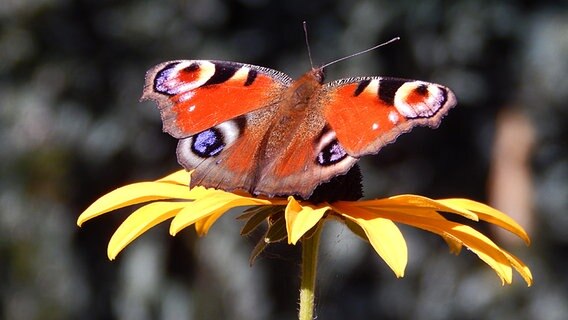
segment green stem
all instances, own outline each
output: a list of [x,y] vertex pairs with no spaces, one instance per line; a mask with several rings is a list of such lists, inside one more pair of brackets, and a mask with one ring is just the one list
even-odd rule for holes
[[317,269],[317,261],[320,237],[323,223],[318,223],[315,227],[316,229],[312,236],[308,238],[304,238],[302,241],[302,255],[300,297],[299,320],[314,320],[314,313],[315,289]]

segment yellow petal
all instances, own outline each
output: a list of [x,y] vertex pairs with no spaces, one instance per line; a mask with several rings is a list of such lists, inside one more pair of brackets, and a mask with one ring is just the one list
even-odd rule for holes
[[461,251],[463,244],[462,246],[462,242],[452,237],[449,237],[445,235],[442,235],[442,237],[447,244],[449,248],[451,253],[454,254],[458,255]]
[[532,286],[533,280],[532,274],[529,268],[521,261],[518,258],[504,250],[502,250],[504,255],[508,258],[512,265],[519,273],[523,278],[528,285],[528,286]]
[[452,238],[451,242],[462,243],[493,269],[501,279],[503,283],[511,283],[512,279],[512,270],[510,260],[503,254],[503,250],[492,241],[484,235],[471,227],[448,221],[428,220],[430,219],[420,217],[406,218],[396,220],[440,235],[447,240]]
[[500,211],[482,203],[467,199],[455,198],[457,199],[449,199],[437,200],[439,202],[457,207],[467,208],[468,210],[476,212],[480,219],[499,226],[515,234],[525,241],[526,245],[530,244],[530,239],[525,230],[510,217]]
[[393,271],[397,277],[403,277],[408,258],[408,253],[405,240],[400,230],[391,220],[382,218],[364,208],[349,208],[342,205],[337,206],[334,202],[333,208],[345,217],[357,223],[364,231],[371,244],[379,255]]
[[203,190],[195,188],[190,191],[188,186],[176,185],[168,183],[152,182],[142,182],[124,186],[114,190],[98,199],[85,210],[78,218],[77,223],[79,226],[86,221],[108,212],[124,207],[140,203],[157,200],[177,198],[178,199],[193,199],[200,196]]
[[439,211],[459,214],[471,220],[478,221],[478,218],[476,214],[466,208],[454,205],[451,202],[445,203],[422,196],[406,194],[408,195],[399,195],[383,199],[374,200],[358,201],[355,205],[363,207],[374,207],[384,209],[401,210],[415,212],[419,213],[422,212],[429,214]]
[[504,284],[510,284],[512,281],[512,270],[511,263],[496,244],[484,235],[471,227],[450,222],[447,223],[450,225],[455,224],[450,230],[446,230],[449,234],[462,241],[466,247],[467,247],[492,268],[493,268]]
[[[232,193],[211,189],[207,189],[207,194],[200,197],[194,201],[187,204],[183,210],[179,212],[173,220],[170,226],[170,234],[174,235],[184,228],[210,215],[221,212],[221,214],[234,207],[252,205],[268,205],[272,203],[268,200],[265,200],[256,198],[240,196]],[[208,227],[201,231],[207,232]]]
[[187,170],[182,169],[171,174],[158,180],[160,182],[177,184],[182,185],[189,186],[191,172],[185,171]]
[[140,208],[131,214],[119,227],[115,232],[109,242],[107,253],[110,260],[114,260],[118,253],[131,242],[146,231],[156,225],[172,217],[185,206],[185,202],[154,202]]
[[[446,239],[456,243],[454,245],[461,243],[467,247],[492,268],[501,279],[503,283],[511,283],[512,279],[512,267],[519,271],[521,275],[529,285],[532,283],[532,278],[526,266],[519,261],[512,257],[488,238],[476,230],[468,226],[453,222],[436,218],[429,218],[421,216],[414,216],[410,214],[405,214],[400,212],[394,213],[375,208],[359,208],[352,206],[353,207],[342,208],[343,212],[349,212],[345,216],[363,215],[368,214],[370,210],[375,215],[394,221],[402,223],[426,230],[440,235]],[[336,202],[333,207],[338,210]]]
[[205,236],[208,232],[210,228],[226,211],[225,209],[220,209],[222,210],[218,210],[206,217],[196,221],[195,224],[195,228],[198,235],[199,236]]
[[[343,219],[345,224],[355,235],[359,237],[365,241],[369,242],[369,240],[365,232],[360,225],[353,221],[349,219]],[[338,215],[342,215],[340,214],[338,213]]]
[[[405,222],[401,222],[441,235],[448,243],[449,238],[453,245],[450,250],[455,250],[460,247],[457,246],[460,242],[477,255],[483,261],[489,265],[497,274],[501,279],[503,283],[511,283],[512,279],[512,271],[511,264],[503,253],[501,249],[488,238],[476,230],[468,226],[448,221],[429,220],[428,218],[416,217]],[[397,221],[408,219],[397,219]]]
[[510,264],[500,248],[484,235],[476,230],[468,226],[446,220],[432,219],[423,217],[406,215],[398,213],[396,214],[390,214],[381,210],[374,210],[378,215],[383,216],[389,219],[429,231],[440,235],[445,238],[454,239],[450,241],[462,243],[477,255],[482,260],[494,269],[503,282],[510,283],[512,280],[512,270]]
[[317,223],[331,207],[327,206],[320,207],[315,209],[311,206],[303,206],[292,197],[288,197],[288,204],[285,210],[286,226],[288,237],[288,243],[295,245],[300,238],[308,231],[317,224]]

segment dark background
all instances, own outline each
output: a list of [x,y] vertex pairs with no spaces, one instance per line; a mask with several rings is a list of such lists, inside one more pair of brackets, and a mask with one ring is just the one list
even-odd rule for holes
[[451,256],[441,238],[403,226],[411,257],[404,279],[397,279],[369,246],[352,235],[343,225],[328,223],[323,236],[317,306],[318,319],[564,319],[568,313],[568,147],[568,80],[568,10],[560,1],[337,1],[199,0],[132,1],[8,0],[0,5],[0,319],[293,319],[297,311],[298,275],[298,248],[276,245],[250,268],[247,261],[255,239],[240,238],[236,212],[225,215],[211,230],[207,237],[197,239],[191,227],[173,239],[164,225],[153,229],[134,242],[113,263],[106,260],[106,242],[130,210],[118,211],[76,228],[75,219],[94,199],[119,186],[141,180],[152,180],[179,169],[175,157],[176,140],[161,132],[159,114],[152,102],[139,103],[145,71],[158,62],[179,58],[232,60],[270,67],[297,77],[310,68],[300,22],[308,20],[312,53],[318,65],[399,36],[401,41],[328,68],[328,80],[361,75],[380,75],[419,79],[447,85],[455,91],[459,102],[436,131],[419,127],[376,155],[362,160],[367,197],[381,197],[402,193],[414,193],[432,197],[465,197],[492,204],[516,218],[533,236],[530,248],[485,225],[481,227],[530,266],[536,283],[529,289],[516,274],[513,285],[502,287],[493,271],[465,249],[459,257]]

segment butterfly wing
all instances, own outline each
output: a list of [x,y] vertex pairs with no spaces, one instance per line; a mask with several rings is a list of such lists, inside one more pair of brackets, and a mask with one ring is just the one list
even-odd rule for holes
[[[296,134],[290,138],[289,147],[284,150],[264,167],[262,171],[263,175],[256,185],[254,190],[258,193],[273,195],[298,195],[305,199],[309,198],[317,186],[330,180],[336,176],[347,173],[358,160],[345,152],[338,142],[333,131],[329,129],[322,117],[321,122],[315,123],[304,122],[299,126],[294,127]],[[322,115],[315,112],[310,115],[311,119]]]
[[[345,173],[357,160],[346,154],[336,141],[334,133],[326,126],[321,110],[321,104],[311,102],[312,98],[320,95],[322,86],[318,79],[319,72],[311,71],[280,92],[274,91],[277,98],[267,100],[267,105],[207,128],[190,136],[180,139],[177,151],[179,163],[188,169],[195,169],[192,174],[191,185],[201,185],[230,191],[237,189],[246,190],[253,194],[278,195],[300,195],[305,198],[309,197],[315,187],[337,175]],[[227,99],[240,99],[227,95]]]
[[385,145],[393,142],[401,134],[409,131],[416,126],[438,127],[442,119],[457,102],[452,90],[440,85],[421,81],[378,77],[360,77],[340,80],[326,84],[323,89],[322,99],[324,104],[323,111],[324,117],[336,134],[338,140],[349,155],[359,157],[363,155],[376,153]]
[[179,139],[177,150],[178,162],[188,170],[195,169],[191,178],[191,186],[200,186],[211,187],[228,191],[239,189],[253,192],[258,179],[259,160],[261,143],[272,120],[275,106],[269,106],[226,121],[187,138]]
[[288,76],[275,70],[252,65],[223,61],[197,60],[178,60],[161,63],[149,70],[146,75],[146,80],[142,100],[153,100],[157,102],[160,110],[164,131],[179,139],[188,137],[213,127],[221,123],[257,109],[274,104],[280,92],[290,85],[292,79]]
[[188,170],[194,170],[191,181],[191,186],[200,185],[228,190],[239,189],[250,189],[254,183],[258,165],[259,146],[272,119],[274,110],[281,100],[282,92],[293,83],[290,77],[278,71],[262,67],[234,62],[202,60],[179,60],[161,63],[148,71],[142,99],[157,101],[163,123],[163,130],[179,140],[177,150],[178,162]]
[[445,87],[424,82],[378,77],[344,79],[321,86],[321,70],[313,70],[296,81],[277,71],[256,66],[231,62],[200,60],[181,60],[162,63],[148,71],[143,98],[157,101],[163,122],[164,131],[179,139],[177,153],[179,162],[188,170],[195,169],[192,175],[191,186],[200,185],[228,190],[243,189],[255,194],[277,195],[296,194],[308,198],[316,186],[348,171],[360,156],[377,152],[382,146],[395,140],[397,136],[419,125],[437,127],[447,111],[456,104],[454,94]]

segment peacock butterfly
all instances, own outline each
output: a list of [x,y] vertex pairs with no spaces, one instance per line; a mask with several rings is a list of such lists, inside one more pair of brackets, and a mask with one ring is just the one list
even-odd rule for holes
[[409,131],[416,126],[438,127],[442,119],[456,103],[455,95],[447,87],[427,82],[386,77],[354,77],[324,83],[324,67],[314,68],[296,80],[281,72],[263,67],[235,62],[206,60],[177,60],[158,64],[147,72],[142,100],[153,100],[157,102],[163,123],[163,130],[179,140],[177,150],[178,162],[188,170],[192,170],[191,186],[201,185],[230,191],[240,189],[256,195],[298,195],[307,199],[317,186],[347,172],[363,155],[374,154],[401,134]]

